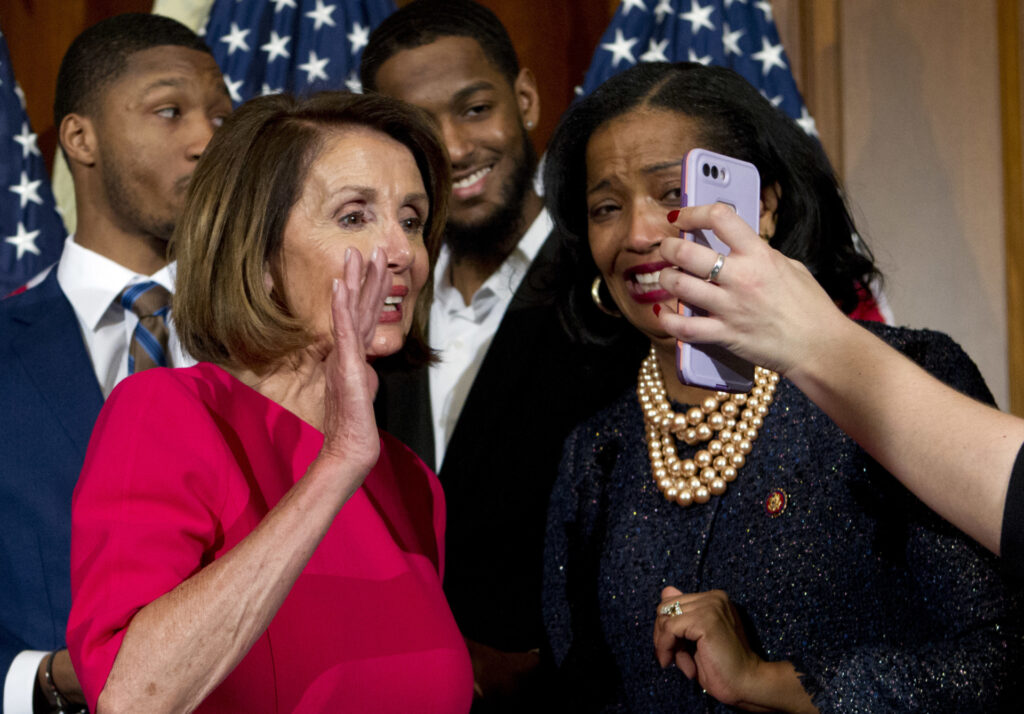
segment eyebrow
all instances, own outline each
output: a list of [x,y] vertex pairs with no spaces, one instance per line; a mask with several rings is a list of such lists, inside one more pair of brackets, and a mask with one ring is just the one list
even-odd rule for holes
[[[351,191],[359,194],[372,201],[378,198],[379,192],[376,188],[364,185],[344,185],[329,191],[329,195],[335,195],[342,192]],[[429,196],[424,192],[417,192],[404,195],[402,201],[403,205],[417,201],[427,201],[429,205]]]
[[455,92],[450,103],[454,105],[464,101],[477,92],[487,90],[492,90],[495,88],[493,83],[485,80],[481,80],[465,87]]
[[[642,174],[647,175],[654,174],[672,168],[679,168],[681,164],[681,160],[671,160],[642,167],[640,170]],[[595,192],[610,186],[610,179],[604,179],[587,190],[586,195],[589,195]]]
[[328,189],[327,195],[332,196],[345,192],[354,192],[371,200],[376,200],[378,193],[377,189],[369,186],[346,184],[333,189]]
[[143,92],[144,95],[149,93],[154,90],[166,87],[177,88],[184,86],[188,81],[182,77],[164,77],[156,80],[144,87]]
[[679,160],[671,160],[643,167],[641,170],[642,173],[647,174],[657,173],[670,168],[677,168],[681,169],[681,159]]
[[604,179],[593,186],[586,191],[586,195],[590,195],[593,193],[610,186],[610,180]]
[[[189,84],[190,80],[184,77],[162,77],[145,86],[142,93],[144,97],[150,93],[158,89],[167,88],[177,89],[182,88]],[[222,95],[230,100],[230,95],[224,83],[220,82],[218,85],[218,93]]]

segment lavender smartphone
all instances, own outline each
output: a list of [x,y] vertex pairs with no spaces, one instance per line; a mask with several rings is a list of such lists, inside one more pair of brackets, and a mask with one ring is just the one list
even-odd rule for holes
[[[760,180],[758,171],[753,164],[703,149],[692,149],[683,161],[681,206],[694,206],[720,202],[729,205],[749,224],[754,231],[758,231],[760,198]],[[676,359],[677,373],[681,382],[693,386],[730,392],[746,392],[752,388],[754,365],[715,345],[690,344],[677,340]],[[716,252],[728,255],[731,249],[710,230],[682,234],[684,238],[709,247]],[[685,306],[680,302],[676,310],[685,316],[707,314],[702,310]]]

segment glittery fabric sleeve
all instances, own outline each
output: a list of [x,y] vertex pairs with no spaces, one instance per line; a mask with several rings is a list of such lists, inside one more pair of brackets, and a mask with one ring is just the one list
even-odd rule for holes
[[820,712],[863,712],[902,711],[939,712],[1004,711],[1008,692],[1020,667],[1020,629],[1009,603],[991,584],[991,574],[978,566],[978,555],[966,552],[955,534],[941,535],[919,526],[909,541],[907,552],[908,567],[918,576],[920,618],[942,635],[928,643],[904,643],[897,636],[855,649],[808,650],[805,655],[794,657],[794,664]]
[[576,711],[627,711],[612,703],[621,701],[619,675],[613,659],[603,643],[603,628],[593,585],[598,577],[600,554],[595,546],[602,519],[603,483],[617,455],[616,443],[608,443],[584,424],[574,430],[566,441],[557,479],[551,497],[545,543],[543,605],[545,627],[558,673],[560,702]]
[[[878,642],[848,650],[838,647],[809,649],[792,660],[820,712],[861,712],[906,711],[934,712],[1005,711],[1009,692],[1017,686],[1022,664],[1021,598],[998,577],[998,566],[988,552],[967,539],[907,493],[907,516],[901,528],[905,566],[915,586],[913,611],[925,629],[937,632],[932,641],[904,642],[894,627]],[[897,334],[876,327],[881,336],[940,379],[972,397],[991,403],[992,399],[975,365],[957,344],[943,334],[925,331],[903,331]]]

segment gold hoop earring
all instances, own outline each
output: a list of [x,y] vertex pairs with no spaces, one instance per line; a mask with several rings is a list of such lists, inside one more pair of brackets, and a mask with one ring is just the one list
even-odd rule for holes
[[622,315],[619,311],[610,309],[603,304],[600,294],[602,279],[599,274],[592,283],[590,292],[592,300],[597,308],[604,313],[612,317],[620,318]]

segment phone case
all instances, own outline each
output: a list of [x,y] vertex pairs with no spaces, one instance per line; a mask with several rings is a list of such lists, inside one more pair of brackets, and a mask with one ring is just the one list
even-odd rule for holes
[[[747,162],[703,149],[693,149],[687,154],[682,167],[682,206],[693,206],[721,202],[732,206],[754,231],[758,231],[760,199],[760,178],[756,167]],[[681,382],[693,386],[729,392],[745,392],[751,389],[753,383],[754,365],[734,355],[718,345],[692,344],[677,341],[676,362],[678,376]],[[711,231],[698,231],[691,233],[683,233],[681,237],[709,247],[717,252],[728,255],[730,248]],[[680,302],[676,310],[686,316],[707,314],[702,310],[685,306]]]

